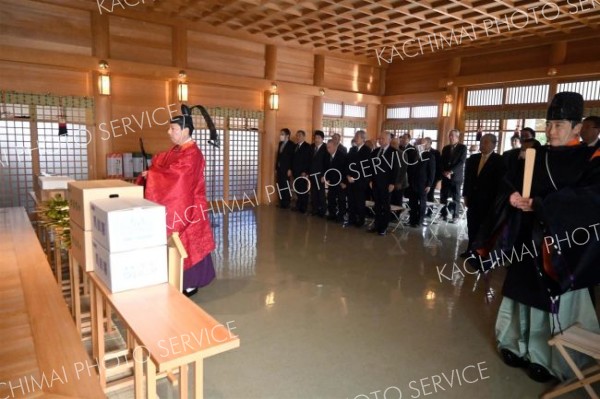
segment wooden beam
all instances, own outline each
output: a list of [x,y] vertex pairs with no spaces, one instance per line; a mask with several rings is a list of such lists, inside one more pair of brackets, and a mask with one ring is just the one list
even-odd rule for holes
[[[514,71],[510,71],[496,72],[492,74],[488,73],[465,76],[459,76],[452,78],[453,85],[458,87],[465,86],[491,85],[504,84],[510,82],[516,82],[542,80],[548,80],[548,67],[542,67],[540,68],[533,68]],[[553,77],[557,79],[564,78],[570,78],[588,76],[598,76],[598,71],[600,71],[600,61],[562,65],[557,70],[557,74]],[[439,80],[440,87],[446,86],[449,78],[444,78]]]
[[410,104],[419,103],[439,103],[443,102],[446,92],[441,90],[439,91],[429,92],[409,94],[402,94],[398,95],[386,96],[382,97],[381,103],[385,105],[391,105],[407,103],[412,103]]

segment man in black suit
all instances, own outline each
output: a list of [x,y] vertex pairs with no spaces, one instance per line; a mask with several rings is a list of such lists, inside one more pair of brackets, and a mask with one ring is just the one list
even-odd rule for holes
[[583,143],[591,147],[600,148],[600,140],[599,136],[600,132],[600,116],[589,116],[583,120],[582,126],[580,134]]
[[315,216],[325,217],[326,211],[325,187],[323,174],[325,173],[328,154],[326,146],[324,143],[324,133],[317,129],[314,134],[311,150],[312,158],[311,157],[310,172],[311,185],[310,192],[312,209],[311,214]]
[[355,134],[354,141],[356,145],[351,148],[348,153],[346,176],[348,200],[348,214],[349,216],[348,223],[360,228],[364,225],[366,213],[365,210],[365,200],[366,190],[368,186],[368,179],[363,171],[363,167],[365,163],[369,162],[371,151],[365,144],[366,138],[366,132],[363,130],[358,130]]
[[332,136],[332,140],[334,140],[334,141],[335,146],[336,144],[337,150],[341,151],[345,154],[347,154],[347,149],[341,142],[341,135],[338,133],[334,133]]
[[384,132],[378,137],[379,149],[374,149],[371,160],[373,165],[370,182],[373,194],[375,219],[374,227],[370,230],[382,236],[386,235],[387,228],[389,223],[391,209],[390,208],[391,194],[395,187],[399,166],[398,152],[390,145],[391,141],[391,134],[388,132]]
[[466,161],[464,186],[463,195],[467,209],[468,243],[467,250],[460,255],[463,257],[469,256],[469,251],[473,249],[472,246],[480,227],[483,223],[485,217],[493,212],[493,209],[500,185],[499,183],[503,178],[505,174],[505,168],[502,156],[494,152],[497,144],[497,139],[495,135],[491,134],[484,134],[480,142],[480,153],[474,154]]
[[345,191],[346,185],[344,174],[347,167],[347,154],[338,146],[332,138],[327,143],[328,158],[326,163],[327,167],[324,176],[328,189],[327,197],[328,213],[328,220],[334,220],[338,222],[343,222],[346,211],[346,195]]
[[529,148],[538,148],[542,145],[535,139],[536,133],[532,128],[526,127],[520,131],[520,140],[521,146],[504,152],[502,156],[504,164],[506,178],[512,182],[516,182],[517,186],[515,187],[520,193],[522,190],[522,178],[524,171],[524,167],[525,151]]
[[450,196],[453,202],[451,211],[452,213],[452,222],[457,222],[460,209],[460,192],[464,177],[464,166],[467,155],[467,149],[465,145],[459,143],[459,137],[460,133],[458,129],[453,129],[448,132],[449,144],[444,147],[441,154],[442,176],[442,186],[440,196],[440,202],[445,205],[441,212],[443,219],[446,220],[448,213],[447,200]]
[[442,174],[441,153],[436,149],[431,147],[432,143],[432,139],[428,137],[424,139],[424,145],[429,148],[428,151],[430,155],[430,158],[434,160],[435,164],[435,170],[433,182],[429,191],[427,194],[427,201],[434,202],[434,193],[435,189],[442,178]]
[[289,129],[285,128],[280,131],[280,141],[276,158],[275,169],[278,189],[280,198],[279,207],[285,209],[289,207],[291,196],[291,189],[289,179],[291,175],[292,161],[294,153],[295,145],[290,139],[291,133]]
[[297,200],[295,209],[301,213],[306,213],[308,204],[309,190],[309,175],[312,156],[311,150],[311,146],[305,142],[305,132],[302,130],[297,130],[296,137],[297,142],[292,160],[292,175],[294,179],[292,186],[293,190],[296,192]]
[[409,200],[410,216],[408,224],[412,227],[417,227],[420,225],[425,225],[424,219],[426,214],[427,199],[427,195],[431,188],[435,175],[435,158],[432,157],[429,151],[426,151],[426,146],[422,144],[423,140],[418,140],[415,146],[407,147],[404,153],[405,162],[408,164],[407,176],[408,174],[408,194]]

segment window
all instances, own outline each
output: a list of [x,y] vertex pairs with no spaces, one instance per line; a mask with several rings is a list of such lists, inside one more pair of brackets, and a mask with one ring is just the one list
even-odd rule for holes
[[37,106],[36,112],[38,121],[36,125],[38,141],[37,146],[39,155],[40,171],[52,174],[69,176],[77,180],[88,180],[88,169],[87,146],[91,139],[85,127],[85,108],[70,108],[66,110],[67,130],[67,135],[59,136],[57,120],[61,111],[59,107],[47,106]]
[[500,119],[491,119],[487,120],[465,120],[465,130],[463,140],[462,142],[467,146],[469,156],[470,155],[479,151],[479,142],[476,137],[479,131],[482,135],[490,133],[495,135],[499,140],[500,123]]
[[348,105],[344,104],[344,107],[343,116],[348,117],[365,118],[366,116],[366,106]]
[[210,132],[202,116],[194,113],[193,118],[195,128],[193,136],[202,152],[205,160],[205,176],[207,200],[212,201],[223,199],[224,195],[224,151],[225,141],[224,133],[225,117],[212,117],[215,124],[219,138],[218,146],[214,145],[210,139]]
[[560,83],[557,88],[557,92],[569,91],[581,93],[585,101],[596,101],[600,100],[600,80],[596,80],[594,81],[584,81],[576,82]]
[[[0,207],[4,207],[25,206],[30,212],[34,207],[34,203],[33,198],[28,193],[33,190],[33,174],[31,150],[31,141],[30,122],[17,120],[0,120],[0,188]],[[10,109],[12,104],[9,104],[5,106]]]
[[336,103],[329,103],[325,102],[323,105],[323,115],[325,116],[342,117],[342,104]]
[[498,145],[497,152],[503,152],[511,149],[511,139],[515,134],[525,127],[529,127],[536,131],[536,138],[542,145],[546,143],[545,128],[545,119],[537,118],[539,119],[507,119],[503,120],[504,127],[503,130],[504,141]]
[[506,104],[519,104],[542,103],[548,103],[549,87],[548,83],[543,85],[522,86],[516,87],[508,87],[506,90]]
[[[205,173],[207,200],[212,201],[237,201],[229,204],[231,210],[242,206],[245,198],[254,201],[258,187],[259,161],[260,119],[240,116],[212,116],[219,136],[219,147],[210,143],[210,133],[202,116],[194,113],[193,118],[196,129],[193,136],[203,153],[206,162]],[[228,195],[226,196],[225,187],[227,187]]]
[[229,118],[229,199],[235,199],[239,203],[235,206],[241,207],[246,197],[254,200],[258,182],[259,167],[258,163],[259,133],[258,129],[259,123],[259,119],[241,118]]
[[501,105],[503,102],[503,88],[495,88],[493,89],[469,90],[467,94],[467,106],[478,106]]
[[[30,194],[34,189],[34,174],[41,172],[64,175],[77,179],[88,179],[88,145],[92,138],[87,128],[87,110],[93,107],[93,101],[89,99],[70,97],[64,99],[71,106],[63,107],[52,105],[34,105],[35,102],[55,103],[62,102],[63,98],[53,96],[21,93],[10,93],[12,103],[0,104],[0,159],[0,207],[11,206],[23,206],[29,211],[34,210],[34,201]],[[58,136],[59,116],[64,113],[66,117],[67,135]]]
[[411,110],[411,117],[414,118],[437,118],[438,114],[438,106],[436,105],[434,106],[424,106],[412,107]]
[[339,103],[331,103],[325,102],[323,105],[323,115],[327,117],[346,118],[366,118],[366,106],[360,105],[354,105]]
[[388,107],[387,110],[387,119],[406,119],[410,118],[410,114],[411,108],[409,107]]
[[432,147],[436,149],[441,150],[438,146],[438,130],[424,129],[414,129],[412,130],[412,134],[411,136],[413,140],[418,139],[426,138],[427,137],[431,139],[432,141]]
[[396,106],[387,107],[387,119],[384,123],[384,129],[392,133],[397,137],[409,133],[413,140],[428,137],[432,139],[432,145],[436,147],[438,140],[438,129],[437,131],[439,106],[431,104],[432,105]]

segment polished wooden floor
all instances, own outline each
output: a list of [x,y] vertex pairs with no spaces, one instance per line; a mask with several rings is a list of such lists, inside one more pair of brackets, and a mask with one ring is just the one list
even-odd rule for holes
[[[494,341],[494,321],[501,297],[497,295],[491,304],[486,304],[482,285],[473,292],[473,277],[456,273],[451,281],[439,276],[435,267],[452,264],[465,245],[463,226],[442,223],[429,229],[398,230],[395,234],[381,237],[353,228],[348,229],[324,220],[270,207],[215,217],[215,236],[218,247],[213,254],[219,278],[192,298],[222,323],[229,322],[244,343],[238,350],[207,360],[205,371],[205,398],[369,398],[382,397],[387,388],[387,398],[409,397],[470,398],[535,398],[551,386],[532,382],[523,370],[506,367],[496,353]],[[503,270],[497,270],[490,286],[499,292],[504,276]],[[564,398],[584,398],[582,391]],[[115,397],[126,398],[125,392]]]

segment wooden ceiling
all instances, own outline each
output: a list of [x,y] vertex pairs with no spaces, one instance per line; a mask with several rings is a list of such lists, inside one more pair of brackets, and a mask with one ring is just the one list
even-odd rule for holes
[[561,0],[557,1],[501,0],[315,0],[155,0],[142,5],[146,10],[180,18],[254,35],[259,38],[281,41],[293,46],[299,46],[323,52],[344,53],[350,55],[376,58],[376,52],[387,48],[387,59],[392,45],[399,51],[405,42],[413,46],[411,52],[416,51],[418,38],[424,43],[434,35],[443,48],[437,47],[433,51],[450,51],[460,49],[503,46],[539,40],[562,40],[581,33],[600,35],[600,0]]

